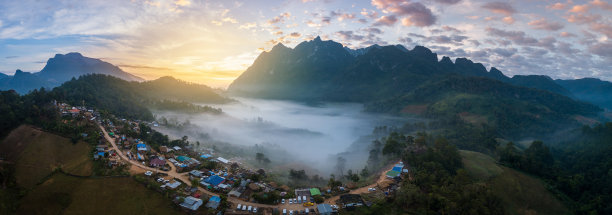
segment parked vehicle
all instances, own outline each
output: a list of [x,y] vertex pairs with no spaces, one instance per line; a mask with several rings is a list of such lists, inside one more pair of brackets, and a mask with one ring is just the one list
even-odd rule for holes
[[236,209],[236,210],[240,210],[242,205],[240,204],[239,203]]
[[282,199],[282,204],[285,204],[286,203],[285,199]]

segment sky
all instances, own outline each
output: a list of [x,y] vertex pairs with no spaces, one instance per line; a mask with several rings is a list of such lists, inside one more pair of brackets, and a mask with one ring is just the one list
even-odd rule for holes
[[463,0],[365,0],[361,1],[339,0],[218,0],[78,0],[72,1],[0,0],[0,73],[13,74],[17,68],[29,72],[39,72],[48,60],[57,53],[79,52],[88,57],[100,58],[147,80],[169,75],[188,81],[224,88],[249,67],[262,51],[270,50],[275,44],[281,42],[289,47],[318,36],[325,40],[333,40],[351,48],[361,48],[376,44],[383,45],[400,44],[411,50],[416,45],[423,45],[433,50],[438,56],[465,57],[489,67],[494,66],[507,75],[536,74],[563,79],[594,77],[612,81],[612,3],[601,0],[580,1],[576,0],[554,1],[517,0],[503,1]]

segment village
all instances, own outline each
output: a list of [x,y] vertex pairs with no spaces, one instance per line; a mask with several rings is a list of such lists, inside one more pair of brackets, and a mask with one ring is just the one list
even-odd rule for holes
[[148,142],[139,137],[157,132],[152,129],[159,126],[157,122],[145,122],[137,120],[121,119],[111,116],[104,117],[94,109],[54,102],[63,117],[81,118],[96,124],[100,128],[98,144],[92,154],[92,159],[105,163],[108,169],[121,168],[128,169],[130,175],[149,188],[164,194],[184,211],[190,214],[310,214],[336,214],[352,210],[358,207],[367,207],[372,204],[370,198],[388,198],[399,188],[399,181],[408,175],[408,170],[400,160],[383,170],[375,181],[367,186],[349,188],[344,184],[332,187],[306,187],[294,188],[271,181],[264,181],[266,170],[245,168],[237,160],[222,157],[222,153],[210,148],[196,149],[185,141],[173,141],[165,145]]

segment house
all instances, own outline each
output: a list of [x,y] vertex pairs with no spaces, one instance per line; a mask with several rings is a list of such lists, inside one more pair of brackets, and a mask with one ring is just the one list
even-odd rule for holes
[[149,165],[152,167],[157,167],[164,166],[166,162],[164,162],[166,161],[159,158],[155,158],[153,159],[149,162]]
[[214,209],[218,209],[216,208],[220,205],[221,199],[219,196],[211,196],[207,204],[206,203],[206,207]]
[[146,144],[139,143],[141,144],[137,144],[137,150],[140,151],[148,151],[148,149],[146,145]]
[[229,162],[230,161],[226,159],[221,157],[218,157],[217,160],[225,164],[228,164]]
[[190,158],[185,156],[178,156],[177,155],[176,160],[183,162],[190,160]]
[[200,156],[201,158],[206,159],[212,157],[212,155],[208,154],[204,154]]
[[391,178],[396,178],[400,176],[401,172],[390,170],[392,171],[388,171],[386,174],[386,177]]
[[180,149],[182,148],[178,146],[174,146],[173,149],[173,150],[178,151],[182,150]]
[[344,205],[342,206],[346,208],[349,207],[356,207],[363,206],[363,201],[360,195],[356,194],[345,194],[340,196],[340,202]]
[[175,189],[182,184],[180,183],[182,182],[174,181],[171,183],[166,183],[165,186],[170,188],[171,189]]
[[75,117],[79,115],[80,112],[81,111],[73,107],[73,109],[71,109],[67,110],[68,114],[72,116],[73,117]]
[[165,153],[171,152],[173,150],[165,146],[160,146],[160,152]]
[[333,212],[331,205],[327,204],[318,204],[317,206],[318,214],[325,215],[331,215]]
[[191,175],[195,177],[199,177],[198,178],[202,177],[203,173],[202,171],[197,170],[193,170],[189,172],[189,175]]
[[213,186],[213,187],[217,187],[218,186],[225,181],[225,178],[221,177],[217,175],[213,175],[204,180],[204,182],[205,182]]
[[240,197],[245,190],[245,187],[237,187],[233,189],[228,193],[229,196]]
[[98,145],[96,146],[96,150],[99,152],[102,152],[108,149],[107,145],[103,144]]
[[195,211],[196,210],[203,204],[203,201],[200,199],[189,196],[183,199],[185,200],[181,203],[180,204],[181,207],[191,210]]
[[321,195],[321,193],[319,189],[317,188],[311,188],[310,191],[310,195],[312,196]]

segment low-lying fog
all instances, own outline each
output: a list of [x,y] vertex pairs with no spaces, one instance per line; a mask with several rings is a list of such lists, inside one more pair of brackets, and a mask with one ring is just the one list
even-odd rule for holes
[[[238,145],[252,146],[258,144],[275,150],[284,155],[266,154],[274,163],[275,158],[285,160],[284,162],[299,163],[319,170],[323,173],[330,173],[335,165],[335,158],[338,153],[355,150],[350,149],[351,145],[361,137],[370,134],[375,126],[398,124],[394,118],[362,112],[363,105],[353,103],[328,103],[312,106],[289,101],[236,98],[239,102],[215,106],[223,109],[224,115],[196,114],[184,114],[176,112],[155,112],[158,118],[162,116],[183,122],[188,120],[191,125],[180,130],[165,128],[159,130],[175,137],[186,135],[192,140],[198,140],[198,136],[205,133],[213,140]],[[367,152],[356,161],[353,155],[353,160],[347,159],[347,168],[363,168],[367,156]]]

